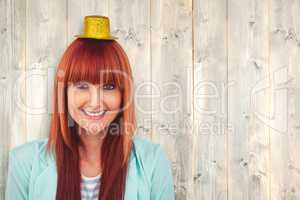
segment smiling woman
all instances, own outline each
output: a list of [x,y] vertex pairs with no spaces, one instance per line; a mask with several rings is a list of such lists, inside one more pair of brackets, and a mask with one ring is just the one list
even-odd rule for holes
[[[55,82],[53,99],[54,103],[49,136],[47,139],[37,140],[15,148],[10,152],[9,171],[6,192],[6,199],[57,200],[77,200],[89,198],[107,200],[156,200],[160,199],[167,200],[174,199],[173,179],[170,164],[164,152],[160,146],[137,136],[133,96],[133,78],[127,55],[117,41],[97,38],[76,38],[65,51],[58,66]],[[69,120],[73,120],[75,125],[70,127]],[[92,189],[87,186],[93,180]]]
[[[101,181],[103,186],[99,189],[103,199],[114,199],[113,195],[119,198],[124,195],[126,171],[131,147],[131,139],[133,131],[135,127],[135,121],[132,94],[132,77],[128,59],[120,45],[115,41],[110,41],[98,40],[87,38],[78,38],[70,45],[64,54],[59,65],[56,83],[57,96],[55,96],[58,110],[54,110],[51,126],[48,147],[55,147],[58,173],[58,184],[57,199],[65,199],[69,196],[68,192],[71,192],[75,197],[79,191],[79,168],[81,174],[92,176],[102,173]],[[66,127],[68,113],[75,122],[75,127]],[[112,185],[116,186],[119,190],[113,192],[109,191]],[[74,183],[72,188],[64,183],[65,181]],[[130,103],[127,108],[124,107],[123,102]],[[56,128],[61,127],[61,134],[57,134],[60,130]],[[115,126],[118,130],[110,128],[110,126]],[[113,85],[115,87],[113,90],[108,87]],[[108,132],[114,130],[114,134]]]

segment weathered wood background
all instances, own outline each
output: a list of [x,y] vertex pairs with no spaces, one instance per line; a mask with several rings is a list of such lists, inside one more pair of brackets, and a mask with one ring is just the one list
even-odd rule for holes
[[0,193],[3,200],[6,180],[8,150],[15,146],[40,137],[47,137],[51,104],[53,74],[60,57],[67,46],[82,29],[83,16],[92,14],[110,16],[112,33],[118,36],[120,42],[128,54],[134,72],[139,129],[139,134],[156,142],[162,144],[171,161],[175,184],[176,200],[296,200],[300,198],[300,119],[300,0],[124,0],[0,0],[0,148]]

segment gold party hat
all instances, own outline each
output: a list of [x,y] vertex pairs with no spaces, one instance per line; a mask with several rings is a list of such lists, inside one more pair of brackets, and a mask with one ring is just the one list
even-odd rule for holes
[[112,40],[118,39],[118,38],[111,35],[110,32],[110,25],[109,18],[105,16],[91,15],[89,16],[85,16],[84,19],[84,23],[83,34],[79,35],[75,35],[75,37],[82,38],[91,38],[95,39]]

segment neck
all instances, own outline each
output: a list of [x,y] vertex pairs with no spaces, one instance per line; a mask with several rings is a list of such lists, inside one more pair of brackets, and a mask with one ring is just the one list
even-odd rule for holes
[[98,162],[100,159],[101,153],[101,149],[104,139],[105,134],[104,131],[100,133],[96,134],[90,134],[86,133],[84,129],[80,128],[79,129],[79,133],[80,139],[84,145],[79,148],[79,150],[81,159],[82,159],[88,162]]

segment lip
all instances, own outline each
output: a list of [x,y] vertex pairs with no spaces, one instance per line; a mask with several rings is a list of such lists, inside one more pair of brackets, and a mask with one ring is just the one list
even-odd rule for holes
[[105,111],[103,115],[99,116],[91,116],[86,114],[83,110],[82,108],[81,111],[85,117],[91,120],[98,120],[102,119],[105,115],[107,111],[108,110]]

